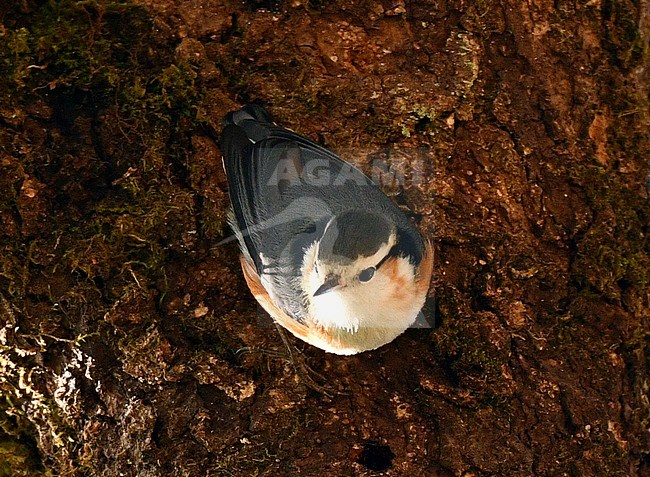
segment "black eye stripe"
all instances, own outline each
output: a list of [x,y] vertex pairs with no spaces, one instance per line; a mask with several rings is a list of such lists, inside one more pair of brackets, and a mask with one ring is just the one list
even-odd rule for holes
[[397,252],[396,246],[393,246],[387,254],[378,262],[376,266],[367,268],[361,271],[359,275],[359,280],[362,282],[367,282],[373,277],[376,270],[380,268],[383,263],[389,258],[396,255],[396,250]]
[[382,264],[385,263],[386,260],[392,256],[390,252],[385,256],[385,257],[380,260],[375,267],[377,269],[379,269]]

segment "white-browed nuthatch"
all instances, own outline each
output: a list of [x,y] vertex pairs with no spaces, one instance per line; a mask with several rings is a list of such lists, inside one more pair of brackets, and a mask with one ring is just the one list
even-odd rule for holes
[[275,321],[299,338],[326,351],[346,355],[373,349],[390,342],[413,324],[425,301],[433,266],[433,251],[429,240],[425,241],[401,210],[363,173],[336,155],[304,137],[274,124],[265,109],[255,104],[224,116],[220,142],[232,206],[230,221],[242,249],[241,265],[248,285],[256,299]]

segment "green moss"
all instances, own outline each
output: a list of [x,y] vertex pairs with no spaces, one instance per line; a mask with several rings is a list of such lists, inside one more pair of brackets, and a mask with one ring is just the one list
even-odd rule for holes
[[474,334],[468,320],[460,320],[453,324],[446,324],[434,333],[434,346],[439,357],[443,358],[449,367],[460,380],[467,376],[489,381],[500,375],[502,366],[504,362],[497,350],[480,336]]
[[[0,360],[11,367],[0,378],[0,392],[14,400],[0,407],[0,423],[12,438],[24,440],[30,435],[38,436],[42,458],[63,475],[83,475],[84,456],[75,439],[86,420],[78,419],[81,410],[51,399],[44,390],[58,389],[57,374],[33,356],[55,346],[72,353],[80,351],[75,336],[96,332],[104,325],[100,319],[134,288],[151,297],[165,296],[167,281],[164,266],[170,255],[186,253],[185,239],[197,230],[195,193],[185,184],[187,151],[191,149],[189,131],[197,124],[196,113],[201,93],[193,67],[175,59],[173,39],[160,37],[143,7],[106,0],[89,1],[57,0],[34,2],[27,0],[3,8],[0,43],[0,153],[8,170],[0,179],[0,211],[2,224],[17,224],[0,230],[0,315],[8,319],[8,340],[0,350]],[[23,459],[19,440],[5,446],[0,441],[0,475],[6,475],[5,447],[12,451],[11,475],[18,475],[14,459]],[[38,186],[29,198],[21,191],[26,181]],[[24,460],[27,475],[39,475],[39,470]],[[40,142],[30,137],[34,131],[47,131]],[[147,316],[144,327],[159,317]],[[131,316],[114,318],[128,322]],[[51,352],[65,360],[60,351]]]
[[[199,99],[193,69],[187,65],[174,63],[168,52],[173,48],[151,49],[157,41],[150,21],[143,10],[128,3],[106,1],[88,2],[63,0],[46,2],[31,8],[29,18],[13,10],[5,20],[6,32],[0,39],[0,62],[4,73],[1,86],[15,95],[3,95],[3,101],[12,98],[15,107],[35,101],[37,97],[53,105],[55,121],[62,103],[73,117],[95,117],[103,108],[120,127],[112,132],[126,136],[125,148],[119,154],[105,155],[89,173],[88,180],[105,182],[100,176],[113,175],[108,187],[127,194],[97,205],[90,216],[86,213],[82,221],[70,220],[57,235],[57,240],[70,238],[63,255],[63,263],[91,278],[98,277],[106,279],[116,267],[122,272],[133,266],[156,270],[161,266],[165,239],[178,239],[181,230],[164,230],[176,222],[173,218],[193,213],[193,198],[188,194],[180,195],[167,187],[173,167],[183,167],[184,143],[181,137],[170,149],[170,138],[176,138],[187,126],[182,120],[194,117]],[[3,209],[12,210],[17,198],[11,187],[3,197]],[[42,167],[33,161],[25,171],[29,173]],[[78,180],[78,170],[69,170],[70,180]],[[11,262],[5,261],[4,270],[13,268]],[[144,35],[131,35],[132,31],[141,31]],[[6,270],[5,275],[15,277],[15,273]],[[76,137],[67,140],[74,146]]]
[[35,457],[33,449],[19,442],[12,440],[0,440],[0,477],[29,477],[48,476],[53,474],[44,470],[38,461],[37,457]]
[[439,116],[439,113],[434,109],[422,104],[415,104],[408,108],[401,104],[401,108],[403,115],[399,123],[401,134],[405,137],[411,137],[412,134],[429,129]]
[[592,226],[578,244],[577,256],[572,268],[573,277],[579,287],[589,287],[612,300],[620,300],[622,289],[644,290],[650,283],[650,251],[644,224],[648,223],[647,201],[627,186],[620,177],[598,167],[577,167],[573,170],[574,180],[584,187],[590,204],[596,215]]
[[[7,90],[21,93],[24,102],[34,101],[36,95],[48,101],[54,96],[65,96],[78,100],[77,107],[91,106],[95,109],[117,104],[127,122],[137,118],[144,123],[135,128],[139,132],[154,121],[170,125],[176,117],[193,115],[197,98],[196,75],[187,64],[176,64],[171,54],[173,47],[168,41],[156,38],[154,27],[143,9],[132,4],[107,1],[84,2],[69,0],[43,2],[26,16],[15,12],[5,20],[6,32],[0,39],[0,64],[3,68],[2,84]],[[129,134],[128,123],[122,131]],[[152,45],[162,42],[153,52]],[[142,32],[133,36],[133,31]]]
[[501,394],[506,391],[502,388],[503,370],[508,360],[506,352],[497,348],[486,335],[485,325],[481,325],[483,319],[465,311],[454,289],[437,290],[436,303],[442,325],[432,333],[432,347],[435,355],[454,382],[468,390],[475,397],[477,406],[494,406],[504,402]]
[[[2,64],[7,74],[5,81],[16,89],[28,90],[34,85],[38,88],[52,90],[65,87],[89,90],[102,80],[112,84],[121,77],[116,63],[110,59],[122,45],[110,41],[101,35],[109,16],[116,13],[118,3],[106,2],[79,2],[62,0],[45,2],[38,6],[16,5],[5,22],[7,33],[2,39],[3,47]],[[22,8],[28,8],[30,19],[19,11]]]
[[[24,412],[16,406],[15,393],[6,393],[0,397],[0,476],[29,476],[52,475],[45,472],[39,461],[36,443],[32,437],[33,429]],[[0,387],[6,389],[8,383],[5,375]]]
[[639,18],[640,14],[639,7],[630,1],[615,2],[610,0],[605,0],[602,7],[604,41],[604,47],[609,53],[614,64],[625,69],[630,69],[640,65],[647,55],[644,39],[639,28]]

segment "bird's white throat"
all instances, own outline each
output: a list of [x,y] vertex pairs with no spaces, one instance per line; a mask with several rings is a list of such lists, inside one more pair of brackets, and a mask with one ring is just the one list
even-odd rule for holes
[[396,336],[412,324],[422,306],[424,297],[419,297],[413,278],[413,267],[406,258],[396,258],[396,264],[392,271],[405,279],[394,280],[380,268],[370,282],[343,285],[317,296],[313,296],[313,292],[321,285],[321,279],[313,266],[315,252],[314,247],[310,247],[305,255],[302,282],[303,289],[307,291],[306,298],[309,317],[317,324],[328,330],[336,328],[351,333],[356,333],[360,330],[381,329]]

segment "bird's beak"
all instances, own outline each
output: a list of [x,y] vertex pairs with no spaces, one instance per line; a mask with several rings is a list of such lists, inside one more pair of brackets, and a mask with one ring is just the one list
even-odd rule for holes
[[326,293],[330,291],[339,286],[339,282],[337,277],[327,279],[314,293],[313,296],[318,296]]

